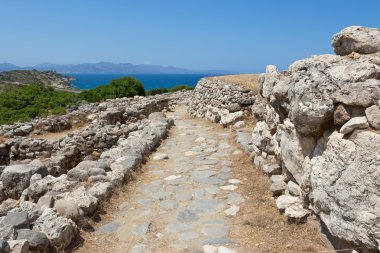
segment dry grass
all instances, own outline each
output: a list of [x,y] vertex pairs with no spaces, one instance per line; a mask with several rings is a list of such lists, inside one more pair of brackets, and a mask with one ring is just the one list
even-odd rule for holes
[[242,86],[246,88],[250,89],[254,91],[255,95],[258,93],[259,89],[258,85],[258,81],[260,77],[260,74],[242,74],[238,75],[230,75],[222,76],[210,77],[207,79],[220,80]]
[[311,219],[306,224],[292,224],[288,223],[285,216],[279,212],[275,205],[275,200],[269,190],[270,186],[270,180],[263,172],[254,167],[246,154],[233,157],[233,174],[235,178],[243,179],[244,184],[239,187],[238,192],[245,198],[245,202],[241,204],[241,208],[237,215],[229,219],[229,225],[232,227],[231,232],[232,241],[236,242],[238,252],[244,252],[244,249],[252,249],[252,252],[290,253],[299,252],[320,252],[325,251],[332,252],[328,242],[324,237],[318,222]]

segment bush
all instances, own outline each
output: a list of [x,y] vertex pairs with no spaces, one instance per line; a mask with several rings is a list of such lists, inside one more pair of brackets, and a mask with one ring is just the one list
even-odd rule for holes
[[143,84],[138,80],[131,77],[124,77],[119,79],[115,79],[110,82],[110,84],[97,87],[97,88],[81,92],[80,94],[80,98],[89,102],[98,102],[103,101],[107,99],[113,99],[123,97],[132,97],[137,95],[141,96],[145,96],[145,90]]
[[171,93],[176,92],[182,90],[193,90],[194,88],[193,86],[183,85],[177,85],[170,89],[164,88],[151,89],[153,90],[146,91],[146,95],[154,95],[167,93]]
[[194,90],[195,87],[186,85],[177,85],[175,86],[169,91],[174,92],[182,90]]
[[76,104],[79,102],[78,94],[54,90],[52,87],[39,84],[29,84],[12,89],[0,94],[0,124],[10,124],[17,121],[25,121],[38,116],[45,116],[51,114],[65,114],[65,106]]

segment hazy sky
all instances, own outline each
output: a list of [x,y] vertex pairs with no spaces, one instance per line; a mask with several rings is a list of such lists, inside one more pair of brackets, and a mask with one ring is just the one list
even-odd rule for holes
[[169,66],[169,65],[193,69],[222,69],[243,72],[262,72],[267,64],[274,64],[283,69],[295,60],[317,54],[332,53],[331,36],[346,26],[360,25],[380,28],[380,0],[265,0],[259,1],[247,0],[89,0],[0,0],[0,62],[8,62],[23,66],[45,62],[60,63],[76,63],[106,61],[114,62],[147,63]]

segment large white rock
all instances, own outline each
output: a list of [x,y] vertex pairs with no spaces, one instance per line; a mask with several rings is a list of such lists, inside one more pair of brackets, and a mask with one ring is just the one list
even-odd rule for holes
[[41,216],[37,219],[33,227],[33,230],[38,231],[45,233],[54,247],[59,250],[63,250],[70,245],[71,241],[75,238],[78,232],[77,226],[75,224],[72,220],[64,218],[58,215],[54,209],[49,208],[45,210]]
[[243,112],[241,111],[237,111],[239,112],[229,113],[224,115],[224,113],[221,117],[220,124],[225,125],[227,125],[233,123],[237,120],[242,118],[243,116]]
[[301,204],[303,202],[297,197],[296,197],[288,195],[280,195],[276,200],[276,204],[278,209],[283,210],[293,205],[297,204]]
[[270,132],[269,127],[264,121],[259,121],[254,128],[252,134],[252,142],[260,151],[265,152],[269,154],[275,154],[277,150],[278,145],[276,141],[272,136]]
[[376,130],[380,130],[380,110],[379,106],[375,105],[373,105],[365,110],[365,113],[368,121],[371,126],[372,127],[376,129]]
[[285,216],[292,219],[302,219],[309,215],[310,213],[310,211],[305,209],[300,205],[292,205],[285,209]]
[[334,35],[332,43],[335,51],[338,55],[347,55],[353,52],[363,54],[371,54],[380,51],[380,29],[375,28],[371,28],[359,26],[351,26],[344,29],[340,32]]
[[360,131],[354,136],[352,140],[344,139],[342,134],[336,132],[331,135],[327,144],[326,149],[321,156],[314,157],[311,161],[312,165],[311,178],[313,202],[312,204],[314,211],[318,213],[329,230],[334,235],[349,241],[364,244],[367,248],[378,249],[380,240],[380,192],[380,187],[379,183],[380,173],[380,135],[370,131]]
[[290,172],[297,182],[297,183],[301,183],[303,171],[303,167],[304,157],[307,156],[311,157],[315,144],[315,140],[310,137],[303,137],[298,134],[293,124],[287,119],[284,124],[279,127],[278,132],[280,139],[280,148],[279,146],[281,156],[286,169]]
[[347,134],[351,132],[356,129],[364,129],[369,127],[369,125],[366,117],[364,116],[362,117],[355,117],[351,119],[342,126],[340,130],[340,133]]

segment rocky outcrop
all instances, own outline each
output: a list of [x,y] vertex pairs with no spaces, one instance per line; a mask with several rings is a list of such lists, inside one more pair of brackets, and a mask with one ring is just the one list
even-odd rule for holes
[[[280,167],[286,185],[283,195],[277,199],[277,203],[288,217],[300,219],[309,215],[311,210],[320,217],[332,235],[346,242],[358,245],[363,248],[380,251],[380,186],[378,181],[380,170],[379,156],[380,144],[380,135],[378,131],[380,90],[380,30],[363,27],[350,27],[333,36],[334,51],[339,55],[321,55],[298,61],[292,64],[287,71],[280,73],[275,66],[268,66],[260,81],[260,94],[252,108],[252,112],[260,121],[253,130],[252,137],[255,164],[266,172],[275,166]],[[278,183],[273,186],[277,193],[281,192],[278,187],[285,185]]]
[[380,51],[380,29],[363,27],[357,26],[352,26],[342,30],[342,31],[335,35],[332,42],[334,49],[335,53],[339,55],[347,55],[352,53],[367,54],[371,54],[376,53]]
[[243,117],[244,112],[248,112],[250,107],[254,101],[254,95],[252,90],[229,83],[221,80],[204,78],[199,81],[190,100],[188,112],[193,116],[205,118],[223,125],[230,125]]
[[33,83],[36,84],[41,84],[50,85],[54,88],[61,89],[71,89],[72,87],[70,82],[74,79],[71,77],[62,75],[57,73],[58,72],[50,71],[24,70],[13,70],[15,71],[4,72],[0,72],[0,85],[5,85],[9,84],[14,85],[24,85]]
[[254,103],[250,111],[258,121],[252,132],[252,137],[248,140],[246,129],[237,129],[236,139],[244,150],[252,153],[252,159],[256,166],[261,169],[271,177],[272,184],[270,188],[276,198],[277,207],[288,217],[290,222],[304,222],[311,213],[316,214],[325,225],[338,247],[361,248],[364,252],[380,250],[380,185],[378,181],[380,170],[380,140],[379,124],[380,117],[380,30],[366,27],[348,27],[333,37],[333,44],[336,55],[319,55],[293,63],[287,71],[279,72],[275,66],[268,66],[259,81],[259,94],[253,98],[239,87],[209,80],[199,82],[191,99],[189,111],[191,115],[210,119],[215,122],[223,122],[223,114],[232,118],[236,112],[234,103],[244,106],[238,102],[249,98]]

